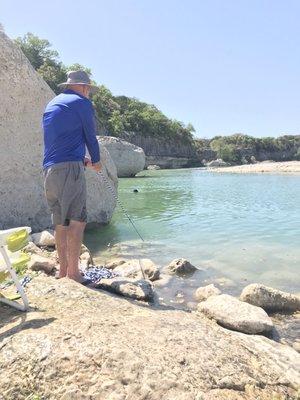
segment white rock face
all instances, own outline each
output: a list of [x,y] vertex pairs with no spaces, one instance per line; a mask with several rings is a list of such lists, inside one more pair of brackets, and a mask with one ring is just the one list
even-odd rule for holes
[[21,51],[4,33],[0,31],[0,132],[0,229],[28,225],[37,231],[50,225],[50,217],[43,191],[43,182],[41,166],[42,158],[42,144],[41,117],[46,103],[54,96],[52,91],[35,71]]
[[179,157],[159,156],[153,156],[147,155],[146,158],[146,165],[147,167],[151,165],[156,165],[161,169],[173,169],[184,168],[188,166],[190,161],[190,159],[185,157]]
[[254,334],[265,333],[271,331],[273,327],[272,321],[263,309],[243,302],[230,295],[223,294],[216,296],[211,296],[205,301],[198,304],[198,311],[202,312],[215,320],[224,327],[246,333]]
[[207,167],[221,167],[226,166],[229,164],[225,162],[221,159],[217,159],[212,161],[211,161],[206,164]]
[[128,177],[135,176],[139,172],[143,170],[145,166],[145,155],[143,149],[122,139],[114,137],[108,136],[103,137],[98,138],[100,146],[105,147],[108,151],[114,162],[117,168],[118,177]]
[[[22,226],[31,226],[34,231],[40,231],[51,226],[50,214],[45,199],[43,185],[42,166],[43,144],[41,122],[43,111],[48,101],[55,96],[49,87],[35,71],[21,51],[4,33],[0,31],[0,168],[0,229]],[[90,171],[87,174],[89,196],[88,201],[88,217],[90,222],[108,223],[115,207],[115,201],[112,194],[94,172]],[[115,190],[117,180],[115,167],[105,148],[102,152],[102,159],[106,164],[104,170],[105,175],[109,172],[109,181]]]
[[259,284],[250,284],[244,288],[241,294],[240,299],[251,304],[262,308],[267,311],[275,312],[276,311],[289,312],[300,311],[300,297],[292,294],[288,293]]
[[160,168],[160,166],[156,165],[148,165],[147,170],[159,170]]

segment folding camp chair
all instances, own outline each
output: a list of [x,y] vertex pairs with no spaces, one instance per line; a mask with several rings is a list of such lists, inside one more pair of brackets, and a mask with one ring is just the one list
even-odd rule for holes
[[0,289],[0,301],[22,311],[26,311],[29,307],[28,300],[23,288],[20,283],[17,275],[15,269],[19,269],[25,266],[30,260],[30,256],[27,254],[19,251],[28,244],[29,236],[31,229],[30,227],[24,227],[20,228],[16,228],[0,231],[0,283],[10,276],[16,286],[19,296],[13,296],[17,298],[21,297],[23,304],[21,304],[13,298],[6,297]]

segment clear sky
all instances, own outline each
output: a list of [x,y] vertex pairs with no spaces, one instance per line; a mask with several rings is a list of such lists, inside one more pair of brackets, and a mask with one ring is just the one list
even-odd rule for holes
[[240,132],[256,136],[277,136],[281,134],[300,134],[300,0],[98,0],[53,0],[49,1],[25,0],[0,0],[0,20],[9,36],[13,38],[29,31],[51,42],[65,64],[78,62],[92,69],[94,79],[99,83],[104,83],[115,95],[124,94],[154,104],[170,117],[193,124],[199,137],[211,137],[218,134],[229,134]]

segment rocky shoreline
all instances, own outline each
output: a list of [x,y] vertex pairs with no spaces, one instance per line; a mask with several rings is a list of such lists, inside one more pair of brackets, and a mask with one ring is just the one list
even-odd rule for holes
[[[274,326],[271,313],[300,313],[300,300],[298,296],[256,284],[248,285],[238,298],[223,293],[214,285],[199,287],[195,293],[198,308],[182,310],[161,303],[155,294],[156,288],[166,286],[169,278],[184,279],[198,269],[185,259],[176,259],[160,270],[151,260],[142,259],[143,278],[138,260],[115,259],[106,264],[106,268],[118,273],[118,277],[102,280],[92,288],[86,288],[66,278],[58,280],[53,277],[57,264],[57,259],[52,232],[44,232],[32,235],[32,240],[26,248],[32,258],[26,272],[33,278],[26,288],[31,308],[27,314],[21,314],[1,304],[0,338],[0,367],[3,372],[0,376],[1,400],[23,399],[32,394],[37,394],[42,399],[109,399],[113,400],[142,399],[188,400],[249,399],[297,399],[299,394],[300,367],[299,341],[295,340],[294,348],[271,339]],[[93,260],[88,249],[82,246],[81,265],[83,270],[93,267]]]

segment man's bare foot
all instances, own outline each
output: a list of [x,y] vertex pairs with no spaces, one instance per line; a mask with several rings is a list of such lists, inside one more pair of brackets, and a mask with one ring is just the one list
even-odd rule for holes
[[62,278],[67,276],[67,268],[64,268],[60,267],[59,270],[59,278]]
[[75,275],[71,275],[69,274],[67,275],[69,279],[71,279],[79,283],[81,283],[86,280],[84,278],[81,274],[82,273],[79,273]]
[[58,267],[57,270],[58,268],[58,272],[56,272],[55,277],[56,279],[60,279],[66,277],[67,275],[67,269],[63,269]]

